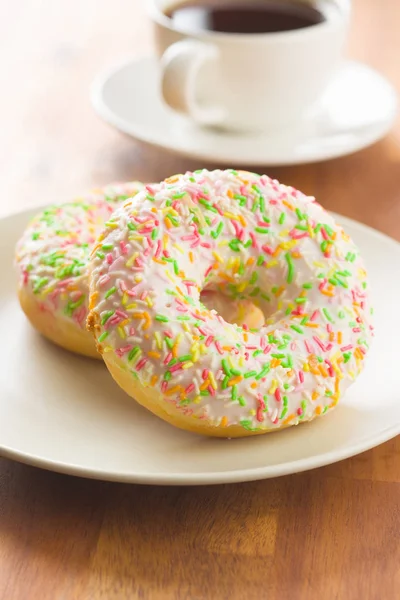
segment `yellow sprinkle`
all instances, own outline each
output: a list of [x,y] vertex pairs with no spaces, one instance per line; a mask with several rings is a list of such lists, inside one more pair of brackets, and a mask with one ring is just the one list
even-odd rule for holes
[[162,349],[162,341],[160,333],[157,331],[153,333],[156,341],[157,348],[160,350]]
[[126,291],[123,294],[121,302],[123,306],[127,306],[126,305],[129,299],[129,297]]
[[136,283],[140,283],[141,282],[143,278],[142,276],[138,274],[138,275],[135,276],[135,281]]
[[192,402],[195,404],[199,404],[201,401],[201,396],[196,396],[198,397],[194,398]]
[[278,261],[276,260],[272,260],[270,261],[265,265],[267,269],[268,268],[272,268],[278,265]]
[[232,220],[239,221],[240,221],[239,216],[232,214],[234,213],[227,212],[223,212],[224,216]]
[[256,411],[253,409],[252,408],[249,412],[249,413],[251,416],[255,416],[256,415]]
[[125,307],[127,311],[129,311],[133,310],[137,308],[137,303],[133,303]]
[[192,264],[194,261],[194,259],[192,251],[189,251],[189,259]]
[[199,359],[199,352],[197,349],[196,351],[192,353],[192,357],[193,363],[197,363]]
[[309,367],[308,363],[304,363],[303,366],[303,371],[308,372],[310,371],[310,367]]
[[239,220],[242,226],[245,227],[247,226],[247,223],[243,216],[240,213],[239,215]]
[[118,332],[121,338],[124,339],[126,338],[126,336],[125,332],[122,327],[119,326],[118,328]]
[[184,363],[184,365],[182,367],[183,370],[189,369],[189,368],[193,367],[193,362],[187,361],[189,362]]
[[106,225],[107,227],[108,228],[114,229],[118,227],[118,224],[116,223],[109,223]]
[[232,379],[228,382],[228,386],[231,387],[238,384],[243,380],[243,376],[241,375]]
[[185,332],[189,332],[190,330],[190,329],[187,323],[183,322],[182,324],[182,328],[183,328]]
[[179,244],[175,243],[173,245],[180,253],[184,254],[184,250],[183,249]]
[[217,384],[214,375],[210,370],[209,372],[209,377],[212,388],[216,390],[217,388]]
[[220,425],[222,427],[227,427],[228,423],[228,420],[226,416],[223,416],[221,420]]
[[271,386],[269,390],[269,394],[274,394],[278,386],[278,382],[275,380],[273,380]]
[[146,302],[147,304],[150,308],[153,307],[153,303],[154,304],[151,298],[149,297],[151,296],[147,296],[146,298]]
[[167,234],[164,234],[163,239],[163,246],[165,250],[168,244],[169,238],[169,236]]

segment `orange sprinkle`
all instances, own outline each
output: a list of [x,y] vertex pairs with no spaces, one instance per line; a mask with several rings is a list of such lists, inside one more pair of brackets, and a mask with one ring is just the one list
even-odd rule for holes
[[178,385],[176,386],[175,386],[169,390],[168,389],[165,393],[166,396],[170,396],[184,389],[180,386]]
[[166,216],[164,220],[164,221],[166,225],[167,229],[171,229],[172,227],[172,223],[168,216]]
[[234,278],[233,278],[229,276],[225,273],[221,271],[218,274],[219,277],[229,282],[233,283],[235,282]]
[[229,198],[233,199],[234,195],[231,189],[228,189],[227,194]]
[[271,361],[271,368],[275,368],[279,366],[281,362],[279,359],[273,358]]
[[144,318],[144,313],[142,312],[134,312],[133,314],[132,312],[132,317],[136,319],[140,319]]
[[286,425],[290,423],[295,417],[295,415],[293,414],[291,414],[283,421],[283,425]]
[[154,255],[152,259],[152,260],[157,263],[165,266],[165,263],[161,260],[157,258]]
[[315,390],[312,394],[312,400],[315,401],[319,396],[317,392]]
[[282,203],[283,204],[288,208],[293,211],[294,211],[294,209],[293,205],[288,202],[289,201],[283,200]]
[[250,387],[253,389],[257,388],[257,383],[255,382],[253,382]]
[[151,379],[151,382],[150,383],[151,387],[154,387],[156,384],[158,380],[158,376],[157,375],[153,375]]
[[228,382],[228,386],[231,387],[238,384],[243,380],[243,376],[241,375],[238,376],[232,379]]
[[98,292],[95,292],[91,295],[90,300],[90,307],[89,305],[90,310],[92,310],[97,302],[99,294]]
[[206,390],[210,384],[210,380],[208,379],[207,379],[201,384],[200,389],[202,391]]
[[91,256],[93,256],[101,246],[101,244],[97,244],[93,249],[91,253]]
[[223,427],[227,427],[228,423],[228,420],[226,416],[224,416],[221,420],[220,426]]
[[154,207],[152,207],[151,210],[151,212],[156,213],[157,213],[157,209]]
[[319,415],[322,413],[322,409],[321,406],[317,406],[315,410],[315,414],[318,415]]
[[329,336],[329,340],[330,342],[334,342],[335,338],[335,336],[334,332],[330,332]]
[[294,251],[293,253],[292,251],[292,256],[294,259],[298,259],[302,258],[303,255],[299,252],[298,251]]
[[246,265],[249,266],[253,264],[254,264],[255,260],[255,258],[251,256],[251,257],[248,258]]
[[326,290],[321,290],[321,294],[331,297],[334,297],[334,293],[331,292]]
[[239,214],[238,217],[239,215],[239,220],[242,226],[242,227],[246,227],[247,225],[247,223],[243,216],[244,215]]
[[247,333],[243,333],[243,338],[246,343],[248,340],[248,335]]
[[326,370],[322,364],[319,365],[319,370],[321,374],[324,378],[328,377],[328,374]]
[[280,253],[282,249],[280,246],[278,246],[273,254],[274,257],[277,257]]
[[318,328],[319,326],[318,324],[310,322],[308,322],[304,325],[307,327],[312,328]]
[[275,295],[277,298],[281,296],[284,291],[285,288],[282,285],[275,293]]

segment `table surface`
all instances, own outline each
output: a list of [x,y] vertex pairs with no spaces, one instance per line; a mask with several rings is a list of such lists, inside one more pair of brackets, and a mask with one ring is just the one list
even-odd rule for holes
[[[370,600],[394,600],[400,592],[400,437],[350,460],[311,472],[257,483],[199,488],[145,487],[90,481],[47,472],[0,458],[0,600],[173,599]],[[89,102],[89,85],[98,71],[129,56],[143,56],[152,51],[151,33],[141,0],[18,0],[0,0],[0,62],[3,84],[0,105],[1,134],[0,169],[1,187],[0,216],[32,206],[67,198],[93,185],[126,179],[159,180],[175,172],[206,166],[140,145],[110,129],[95,116]],[[316,165],[266,169],[267,173],[316,196],[327,208],[360,220],[400,240],[400,120],[389,137],[359,154]],[[395,0],[356,0],[348,54],[377,68],[400,89],[399,51],[400,3]]]

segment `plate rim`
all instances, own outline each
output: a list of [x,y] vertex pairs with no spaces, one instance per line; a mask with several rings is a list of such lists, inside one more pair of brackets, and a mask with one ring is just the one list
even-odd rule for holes
[[104,87],[111,77],[136,63],[150,62],[154,64],[156,60],[155,56],[148,55],[132,57],[120,62],[98,74],[92,82],[90,92],[90,98],[93,109],[100,118],[123,134],[127,135],[136,140],[172,154],[202,161],[226,164],[233,162],[240,162],[244,165],[263,166],[291,166],[305,164],[313,164],[353,154],[374,144],[388,135],[398,114],[399,104],[398,96],[395,89],[389,80],[371,66],[359,61],[345,58],[342,64],[347,65],[351,64],[366,69],[389,88],[393,97],[393,110],[391,115],[379,125],[375,125],[374,134],[368,135],[368,141],[364,138],[353,144],[346,150],[323,150],[317,155],[296,157],[292,155],[289,159],[265,159],[254,157],[250,160],[244,156],[232,158],[221,155],[210,158],[208,151],[202,152],[195,149],[190,150],[182,147],[168,145],[157,139],[152,135],[143,134],[143,130],[135,128],[123,118],[110,109],[104,98],[103,91]]
[[[36,454],[30,454],[0,443],[0,457],[11,459],[21,463],[58,473],[98,480],[149,485],[213,485],[244,482],[263,480],[307,471],[333,464],[360,454],[394,438],[400,434],[400,419],[390,426],[378,431],[375,435],[368,437],[366,441],[360,441],[355,444],[306,458],[265,467],[260,467],[227,471],[190,473],[131,473],[105,470],[98,468],[88,468],[78,464],[52,460]],[[400,242],[380,231],[346,216],[330,211],[336,220],[340,223],[347,224],[383,242],[388,243],[400,250]],[[39,206],[32,208],[20,210],[0,218],[0,225],[4,222],[21,218],[25,216],[27,220],[45,207]]]

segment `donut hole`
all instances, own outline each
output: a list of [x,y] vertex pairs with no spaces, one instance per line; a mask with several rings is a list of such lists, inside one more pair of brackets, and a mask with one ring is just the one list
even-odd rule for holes
[[205,290],[201,291],[200,300],[208,310],[215,310],[227,323],[236,324],[240,326],[246,325],[251,329],[259,329],[265,325],[265,318],[263,312],[250,300],[234,300],[227,295],[219,291],[210,290]]

